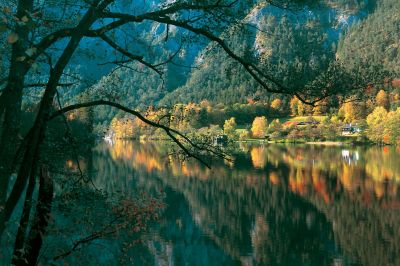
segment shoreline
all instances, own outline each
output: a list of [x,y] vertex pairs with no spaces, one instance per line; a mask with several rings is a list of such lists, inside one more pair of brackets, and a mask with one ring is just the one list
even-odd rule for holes
[[352,143],[346,143],[338,141],[316,141],[312,142],[305,142],[305,144],[313,145],[317,145],[332,146],[342,146],[346,144],[354,144]]
[[[348,141],[350,142],[344,141],[269,141],[250,139],[252,140],[240,140],[235,142],[239,142],[250,143],[271,144],[291,144],[306,145],[310,145],[331,146],[340,146],[359,145],[370,145],[372,144],[367,142],[362,142]],[[373,144],[371,145],[376,145],[377,144]]]
[[[234,142],[238,143],[242,143],[265,144],[287,144],[310,145],[331,146],[335,146],[368,145],[375,145],[380,146],[380,145],[367,142],[348,141],[281,141],[275,141],[260,139],[244,139],[242,140],[234,140]],[[129,141],[148,142],[169,142],[173,140],[166,138],[144,138],[146,139],[137,138],[133,139],[129,138],[123,139],[125,138],[117,139],[115,138],[111,139],[101,137],[97,138],[97,140],[108,142],[113,142],[117,140]],[[393,145],[388,145],[391,146]]]

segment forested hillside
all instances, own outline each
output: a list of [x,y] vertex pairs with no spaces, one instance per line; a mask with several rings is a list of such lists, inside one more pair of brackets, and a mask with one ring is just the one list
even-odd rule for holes
[[[325,85],[330,78],[337,91],[351,98],[353,94],[349,91],[356,88],[342,86],[349,74],[360,75],[353,79],[364,79],[363,84],[369,82],[373,83],[384,75],[395,77],[400,71],[398,64],[400,55],[399,50],[400,20],[398,11],[400,3],[396,0],[362,1],[325,0],[320,2],[306,3],[306,8],[296,9],[286,9],[261,2],[254,6],[242,6],[237,20],[241,25],[234,23],[224,32],[219,33],[222,38],[229,36],[228,46],[249,61],[254,63],[268,75],[279,81],[282,85],[290,89],[307,88],[314,90],[323,90],[318,84]],[[281,94],[269,93],[239,64],[227,55],[221,47],[203,40],[185,39],[185,33],[177,28],[151,23],[135,30],[140,36],[146,32],[153,33],[140,42],[132,40],[137,50],[150,49],[149,55],[161,65],[165,64],[162,76],[139,62],[123,65],[119,58],[104,52],[103,46],[98,46],[95,51],[88,52],[81,48],[83,56],[106,53],[97,59],[97,66],[107,69],[111,63],[118,63],[116,67],[94,84],[86,81],[85,73],[90,67],[76,66],[85,69],[80,77],[72,76],[63,78],[64,83],[74,83],[73,87],[59,88],[63,103],[76,103],[85,99],[115,99],[132,108],[144,111],[151,107],[170,108],[177,104],[199,103],[206,101],[212,105],[218,104],[221,115],[212,114],[210,119],[221,126],[231,113],[230,109],[237,110],[252,109],[245,106],[239,108],[237,104],[261,104],[254,114],[280,117],[290,114],[318,114],[342,108],[339,102],[343,100],[339,94],[329,98],[323,102],[330,105],[313,111],[310,107],[301,107],[304,111],[289,111],[293,104],[292,97]],[[94,121],[96,132],[106,132],[113,118],[126,116],[110,107],[95,107]],[[33,90],[25,97],[24,110],[35,111],[35,103],[42,90]],[[387,85],[384,90],[393,98],[397,89]],[[381,88],[375,87],[366,94],[373,99]],[[370,106],[368,110],[359,111],[364,119],[372,110]],[[253,117],[238,120],[249,122]],[[91,86],[85,93],[81,93],[87,86]],[[175,40],[185,40],[183,44]],[[125,3],[126,8],[133,4]],[[40,78],[31,82],[38,83]],[[357,94],[363,91],[357,88]],[[359,108],[362,104],[355,103]]]
[[[394,114],[399,104],[399,84],[396,78],[400,76],[399,61],[399,2],[394,0],[376,1],[325,1],[297,11],[283,9],[272,5],[260,4],[250,9],[240,22],[240,26],[234,24],[221,34],[221,38],[230,37],[226,44],[243,57],[257,65],[266,74],[278,80],[284,87],[312,92],[325,90],[325,86],[332,86],[336,94],[328,97],[315,107],[305,105],[295,97],[268,92],[239,64],[224,52],[223,48],[212,43],[194,47],[188,46],[173,58],[175,63],[166,68],[164,78],[151,71],[142,73],[140,64],[133,64],[128,68],[118,68],[92,88],[92,95],[109,95],[122,90],[126,96],[120,101],[145,112],[151,119],[160,119],[166,116],[175,117],[168,123],[188,133],[197,128],[214,135],[231,131],[224,126],[236,128],[237,124],[247,129],[240,133],[243,138],[250,135],[250,124],[264,116],[270,123],[267,131],[257,135],[262,136],[269,132],[277,138],[333,139],[340,135],[339,129],[343,123],[359,124],[377,142],[383,141],[382,134],[372,132],[378,126],[373,117],[386,112],[392,120],[383,122],[388,128],[397,119]],[[118,136],[134,138],[139,135],[160,137],[151,130],[144,128],[136,121],[107,107],[97,107],[95,122],[95,132],[113,132]],[[308,115],[327,116],[319,129],[305,133],[300,130],[293,130],[278,120],[290,116],[304,116]],[[392,129],[386,128],[386,143],[395,143],[396,135]],[[238,133],[227,134],[235,139],[239,137]],[[168,60],[168,52],[162,55],[163,60]],[[377,106],[385,109],[374,110]]]
[[[358,73],[360,66],[368,64],[370,71],[366,67],[361,74],[365,79],[374,79],[373,75],[382,76],[381,71],[398,72],[399,28],[398,0],[368,1],[339,1],[327,0],[297,11],[283,9],[267,4],[259,4],[249,9],[240,20],[245,26],[240,27],[234,25],[220,36],[229,35],[229,46],[250,61],[254,62],[269,75],[280,81],[283,85],[291,88],[310,87],[318,90],[318,84],[325,82],[327,76],[334,71],[336,76],[328,77],[338,82],[346,77],[337,70],[338,66],[351,73]],[[84,97],[93,99],[118,97],[118,100],[129,106],[145,111],[149,106],[170,107],[179,103],[199,103],[205,100],[213,104],[227,105],[260,102],[271,105],[274,99],[280,98],[279,109],[289,110],[291,97],[269,93],[257,83],[243,67],[226,55],[222,48],[205,42],[194,42],[190,40],[183,45],[171,41],[172,37],[184,34],[175,28],[168,29],[153,24],[148,29],[158,36],[148,41],[163,50],[153,49],[154,56],[158,56],[160,64],[168,60],[171,64],[165,66],[163,78],[140,63],[133,63],[128,67],[118,67],[94,85]],[[108,107],[96,107],[95,122],[103,132],[118,112]],[[336,96],[328,101],[332,108],[340,109]],[[117,88],[124,95],[123,99],[116,95]],[[378,87],[370,94],[375,97]],[[354,88],[340,88],[345,92]],[[265,110],[266,114],[272,111]]]
[[367,17],[364,21],[360,21],[354,24],[351,28],[341,39],[338,46],[337,58],[350,67],[358,65],[361,63],[364,67],[368,66],[371,68],[379,67],[396,75],[400,74],[400,22],[400,15],[399,11],[400,5],[400,1],[392,0],[386,0],[381,2],[376,11]]
[[[297,83],[303,85],[311,81],[321,72],[325,70],[334,57],[338,40],[354,21],[362,20],[366,15],[374,11],[373,1],[324,1],[320,4],[311,6],[309,9],[296,12],[284,10],[268,5],[259,5],[250,10],[244,20],[249,26],[244,29],[233,29],[228,34],[234,34],[229,43],[235,50],[246,55],[252,60],[261,60],[264,65],[264,69],[273,69],[275,77],[287,84]],[[105,78],[100,83],[101,87],[119,82],[118,87],[127,93],[127,104],[139,107],[151,105],[157,105],[159,101],[162,106],[178,103],[199,102],[205,99],[217,103],[244,103],[253,98],[262,98],[268,102],[268,93],[244,71],[242,67],[232,60],[219,48],[209,45],[202,50],[200,46],[190,47],[180,54],[174,67],[166,70],[166,83],[160,80],[155,73],[138,73],[137,68],[141,66],[132,65],[132,69],[119,69],[111,74],[112,78]],[[188,58],[187,54],[197,54],[195,60]],[[168,79],[173,76],[173,80]]]

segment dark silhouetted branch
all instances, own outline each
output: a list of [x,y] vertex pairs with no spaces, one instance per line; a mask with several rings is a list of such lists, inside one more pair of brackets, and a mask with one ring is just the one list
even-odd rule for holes
[[117,44],[104,34],[103,34],[99,36],[102,39],[113,48],[117,51],[131,59],[139,62],[153,70],[160,75],[162,75],[162,72],[155,66],[145,61],[142,56],[135,55],[131,53]]
[[163,130],[188,156],[196,159],[209,168],[211,166],[206,162],[198,155],[190,151],[183,143],[179,138],[183,139],[186,142],[193,148],[200,151],[205,151],[222,158],[226,159],[227,155],[215,150],[210,146],[198,144],[194,142],[189,138],[180,132],[167,126],[158,123],[150,120],[145,117],[137,111],[128,108],[120,104],[113,102],[105,100],[99,100],[95,101],[89,102],[84,103],[76,104],[65,107],[53,113],[49,118],[49,120],[53,119],[58,116],[70,111],[78,109],[83,108],[102,105],[106,105],[114,107],[135,116],[143,122],[155,128],[159,128]]

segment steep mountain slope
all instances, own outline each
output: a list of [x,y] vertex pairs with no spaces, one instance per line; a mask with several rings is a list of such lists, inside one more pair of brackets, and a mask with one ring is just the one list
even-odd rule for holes
[[342,40],[340,41],[337,55],[340,59],[345,61],[349,67],[362,64],[365,67],[369,67],[373,71],[374,68],[381,68],[400,76],[400,1],[396,0],[382,0],[375,12],[362,22],[355,24]]
[[[230,36],[230,47],[244,56],[262,63],[266,71],[278,78],[287,84],[299,86],[311,81],[333,60],[337,42],[340,36],[349,25],[364,17],[373,10],[375,1],[357,1],[325,0],[318,5],[295,12],[280,9],[273,6],[263,5],[250,10],[244,20],[248,26],[240,29],[234,29],[234,37]],[[143,109],[148,105],[157,105],[168,106],[178,102],[199,102],[204,99],[215,102],[228,104],[247,101],[254,98],[267,100],[271,97],[277,97],[269,95],[235,62],[226,56],[224,52],[212,45],[213,44],[186,45],[172,65],[167,68],[164,80],[159,79],[156,74],[143,69],[140,65],[133,64],[131,68],[121,68],[114,71],[99,82],[94,91],[106,91],[111,94],[118,86],[118,91],[126,96],[121,101],[129,106]],[[176,50],[177,44],[170,43],[174,36],[178,39],[182,36],[180,30],[170,33],[169,44],[164,43],[166,29],[155,25],[151,25],[146,29],[154,33],[157,48],[154,57],[165,58]],[[160,53],[161,48],[166,52]],[[256,28],[261,29],[258,33]]]
[[[339,3],[335,3],[335,9],[330,6],[319,7],[315,9],[307,9],[300,12],[293,13],[269,6],[253,10],[246,19],[250,23],[259,30],[243,32],[236,32],[236,36],[231,44],[237,51],[242,51],[248,60],[255,60],[265,72],[279,80],[287,87],[297,86],[299,88],[307,85],[328,68],[330,62],[334,61],[337,42],[341,33],[354,21],[364,16],[362,12],[368,7],[360,4],[359,9],[355,9],[353,4],[349,10],[345,8]],[[260,97],[267,101],[270,97],[262,87],[258,85],[242,67],[228,57],[224,52],[217,48],[207,47],[204,57],[199,57],[198,61],[203,62],[198,69],[194,70],[186,84],[172,93],[168,94],[161,102],[162,105],[171,105],[177,102],[198,102],[205,99],[215,102],[220,102],[228,104],[239,102],[245,102],[249,98]],[[333,6],[333,2],[328,2]]]

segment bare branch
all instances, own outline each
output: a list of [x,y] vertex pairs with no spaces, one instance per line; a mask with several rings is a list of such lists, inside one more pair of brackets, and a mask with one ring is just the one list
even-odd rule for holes
[[[164,17],[171,14],[184,10],[201,10],[205,11],[215,9],[232,7],[238,1],[236,0],[226,5],[222,5],[218,2],[213,5],[194,5],[183,3],[174,4],[167,8],[161,10],[150,12],[137,16],[130,15],[129,19],[127,20],[124,19],[124,14],[115,13],[103,12],[101,13],[100,17],[105,18],[110,18],[112,13],[114,18],[118,18],[118,20],[112,22],[98,29],[94,30],[88,30],[85,34],[86,37],[98,37],[112,30],[117,28],[130,22],[142,22],[145,18],[152,17]],[[30,59],[34,60],[40,55],[49,47],[59,40],[63,38],[70,37],[75,28],[76,27],[72,27],[59,30],[48,35],[41,40],[38,44],[33,46],[38,50],[36,52]]]
[[114,64],[119,65],[129,63],[129,62],[133,62],[134,61],[130,59],[128,60],[116,60],[108,62],[99,63],[96,65],[102,66],[110,64]]
[[[45,87],[47,86],[47,83],[34,83],[25,85],[23,86],[26,88],[43,87]],[[75,85],[74,83],[61,83],[56,86],[60,87],[69,87]]]
[[102,39],[107,43],[113,48],[122,54],[133,60],[137,61],[148,67],[153,70],[160,75],[162,75],[162,72],[155,66],[145,61],[142,56],[135,55],[131,53],[114,42],[108,37],[104,34],[100,35],[101,40]]
[[[187,30],[194,33],[205,37],[214,42],[218,43],[221,48],[233,59],[242,65],[258,83],[268,91],[275,93],[281,93],[293,95],[294,90],[286,87],[279,82],[274,78],[270,76],[265,73],[255,65],[253,63],[249,62],[237,55],[232,51],[224,41],[224,40],[218,37],[209,31],[201,28],[197,28],[185,22],[178,21],[171,19],[168,17],[155,16],[150,13],[146,15],[142,15],[143,20],[150,20],[169,25],[173,25]],[[123,19],[127,21],[137,21],[137,16],[133,16],[129,14],[115,13],[109,12],[105,14],[110,18],[118,18]],[[271,82],[277,86],[277,90],[272,88],[262,79],[265,79]]]
[[176,52],[175,52],[165,60],[166,61],[153,65],[156,67],[170,63],[172,63],[174,58],[178,55],[182,48],[182,43],[179,48],[178,48]]
[[[135,55],[123,48],[106,36],[106,33],[128,23],[141,22],[145,20],[149,20],[165,24],[169,27],[170,24],[187,30],[193,33],[203,36],[216,43],[233,59],[242,65],[251,76],[265,89],[269,92],[276,93],[280,93],[290,95],[295,95],[302,102],[313,105],[318,101],[327,97],[324,95],[320,98],[308,100],[303,96],[298,93],[296,89],[287,87],[275,78],[263,71],[253,63],[246,60],[238,55],[226,44],[222,38],[218,37],[210,31],[202,28],[195,27],[190,24],[190,20],[184,21],[173,20],[169,16],[185,10],[194,10],[208,12],[225,8],[230,8],[238,2],[237,0],[223,5],[221,1],[217,1],[213,4],[205,5],[197,5],[185,3],[175,3],[163,9],[138,15],[134,15],[121,13],[111,12],[101,10],[100,17],[118,19],[96,30],[89,30],[83,34],[87,37],[98,37],[102,39],[113,48],[122,54],[133,60],[140,62],[155,71],[160,75],[163,74],[156,67],[164,63],[154,65],[148,62],[144,61],[142,56]],[[36,47],[37,51],[31,59],[35,59],[39,54],[43,53],[45,49],[61,38],[68,37],[72,34],[74,27],[67,29],[63,29],[51,34],[43,39]],[[272,4],[276,4],[275,1],[266,1]],[[285,4],[279,8],[288,8]]]

